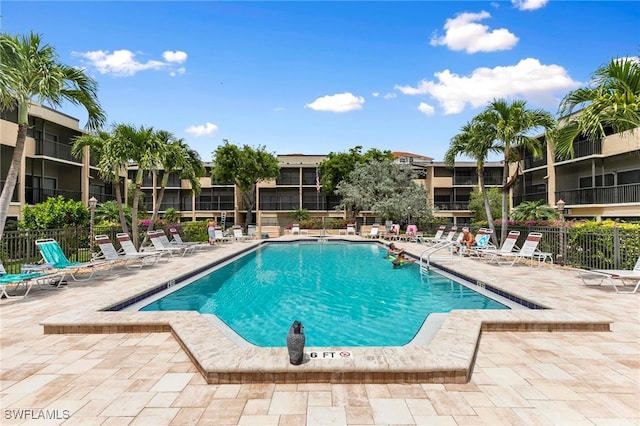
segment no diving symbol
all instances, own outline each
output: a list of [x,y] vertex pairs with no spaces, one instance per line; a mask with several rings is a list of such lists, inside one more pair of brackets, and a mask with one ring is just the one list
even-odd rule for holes
[[310,352],[309,357],[313,359],[332,359],[351,358],[353,354],[349,351],[326,351],[322,352]]
[[342,357],[351,357],[351,353],[347,351],[342,351],[338,354]]

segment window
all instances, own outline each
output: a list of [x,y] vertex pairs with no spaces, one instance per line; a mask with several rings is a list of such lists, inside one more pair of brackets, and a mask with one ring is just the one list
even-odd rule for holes
[[618,173],[618,185],[631,184],[636,183],[640,183],[640,169],[638,170],[633,170],[629,171],[621,172]]
[[[277,180],[277,185],[299,185],[300,181],[299,180],[299,169],[290,169],[292,168],[287,169],[283,168],[280,172],[280,176]],[[315,180],[315,174],[314,177]]]

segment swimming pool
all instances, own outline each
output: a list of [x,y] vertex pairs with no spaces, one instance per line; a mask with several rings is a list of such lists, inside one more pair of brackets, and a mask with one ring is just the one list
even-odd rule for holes
[[387,250],[378,243],[302,242],[296,243],[265,244],[255,250],[184,285],[177,286],[175,290],[142,307],[141,311],[162,311],[193,310],[205,314],[214,314],[239,335],[252,344],[260,346],[285,346],[289,326],[295,320],[301,321],[305,327],[307,346],[399,346],[408,343],[415,335],[430,313],[448,312],[454,309],[509,309],[505,305],[432,271],[427,275],[421,275],[417,264],[406,264],[396,270],[384,256]]

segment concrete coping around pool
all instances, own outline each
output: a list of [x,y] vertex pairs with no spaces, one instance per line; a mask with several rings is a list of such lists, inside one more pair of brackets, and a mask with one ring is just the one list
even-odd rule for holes
[[[104,311],[145,292],[136,287],[117,293],[111,293],[107,300],[101,300],[102,309],[88,308],[56,315],[41,322],[45,334],[82,334],[171,332],[209,384],[234,383],[298,383],[313,382],[346,383],[466,383],[470,380],[482,331],[610,331],[611,320],[591,312],[574,311],[570,312],[550,309],[536,310],[455,310],[448,314],[433,338],[428,344],[412,343],[396,347],[306,347],[303,365],[290,365],[286,347],[274,347],[240,346],[234,342],[204,316],[192,311],[180,312],[154,312]],[[158,287],[157,283],[145,284],[146,291]]]

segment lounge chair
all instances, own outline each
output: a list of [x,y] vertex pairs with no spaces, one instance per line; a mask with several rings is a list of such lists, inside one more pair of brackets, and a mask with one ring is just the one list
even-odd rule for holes
[[244,234],[242,228],[240,225],[235,225],[232,227],[233,233],[233,235],[236,240],[236,241],[240,241],[245,242],[251,239],[252,238]]
[[300,235],[300,229],[299,224],[292,224],[291,231],[291,235],[295,235],[296,234]]
[[[618,270],[606,269],[584,270],[579,270],[579,275],[585,286],[595,286],[602,285],[605,281],[611,283],[617,293],[636,293],[640,287],[640,256],[632,270]],[[626,285],[635,285],[635,287],[629,291],[623,291]]]
[[425,241],[427,243],[435,243],[440,242],[443,238],[444,231],[446,230],[446,225],[442,225],[440,226],[439,226],[434,236],[429,238],[426,238]]
[[493,230],[486,228],[480,228],[476,234],[474,238],[474,243],[470,249],[470,255],[480,257],[484,251],[491,250],[498,250],[490,241],[491,235],[493,234]]
[[[55,287],[60,287],[64,279],[65,274],[61,272],[54,273],[50,272],[34,272],[14,274],[8,274],[5,269],[1,261],[0,262],[0,298],[26,298],[34,284],[37,285],[41,288],[45,284],[55,285]],[[20,296],[11,294],[7,292],[8,286],[13,286],[13,291],[17,290],[21,285],[25,286],[25,290],[24,294]]]
[[71,262],[67,257],[56,240],[52,239],[40,239],[35,242],[45,263],[51,264],[53,268],[62,272],[66,272],[75,281],[87,281],[94,277],[110,275],[113,270],[114,262],[109,260],[100,261],[78,262]]
[[378,239],[380,235],[379,234],[379,224],[373,224],[371,227],[369,234],[366,234],[365,237],[367,238]]
[[218,226],[217,225],[214,229],[216,242],[232,242],[232,238],[224,235],[222,228]]
[[157,257],[151,254],[143,254],[139,253],[135,255],[130,255],[123,253],[119,253],[107,235],[96,235],[95,239],[100,249],[100,253],[93,259],[100,260],[111,260],[111,261],[123,263],[127,269],[142,268],[143,266],[155,264]]
[[355,224],[347,224],[346,231],[346,235],[357,235],[356,233]]
[[167,262],[171,256],[169,252],[163,251],[138,251],[135,247],[130,237],[127,233],[117,233],[116,236],[121,247],[121,251],[128,256],[133,257],[133,256],[142,258],[151,265],[155,264],[159,260],[164,257]]
[[184,242],[179,232],[176,228],[169,228],[169,231],[173,239],[169,242],[178,246],[193,246],[197,249],[202,249],[210,247],[209,243],[199,242]]
[[501,259],[506,259],[508,263],[512,266],[517,262],[521,260],[531,260],[531,266],[533,266],[534,259],[539,264],[550,254],[540,252],[537,248],[542,238],[542,234],[538,232],[530,232],[520,250],[516,252],[495,253],[495,257],[494,261],[498,264],[501,264]]
[[189,253],[193,253],[196,247],[192,246],[182,246],[172,245],[162,230],[157,230],[153,231],[148,231],[147,233],[153,245],[153,250],[163,252],[168,252],[173,256],[177,255],[180,256],[184,256]]
[[496,257],[504,253],[511,253],[515,251],[519,251],[520,249],[516,244],[518,239],[520,235],[520,231],[510,231],[503,243],[501,247],[498,249],[494,247],[489,247],[482,249],[475,249],[476,254],[489,262],[493,262],[496,261]]

